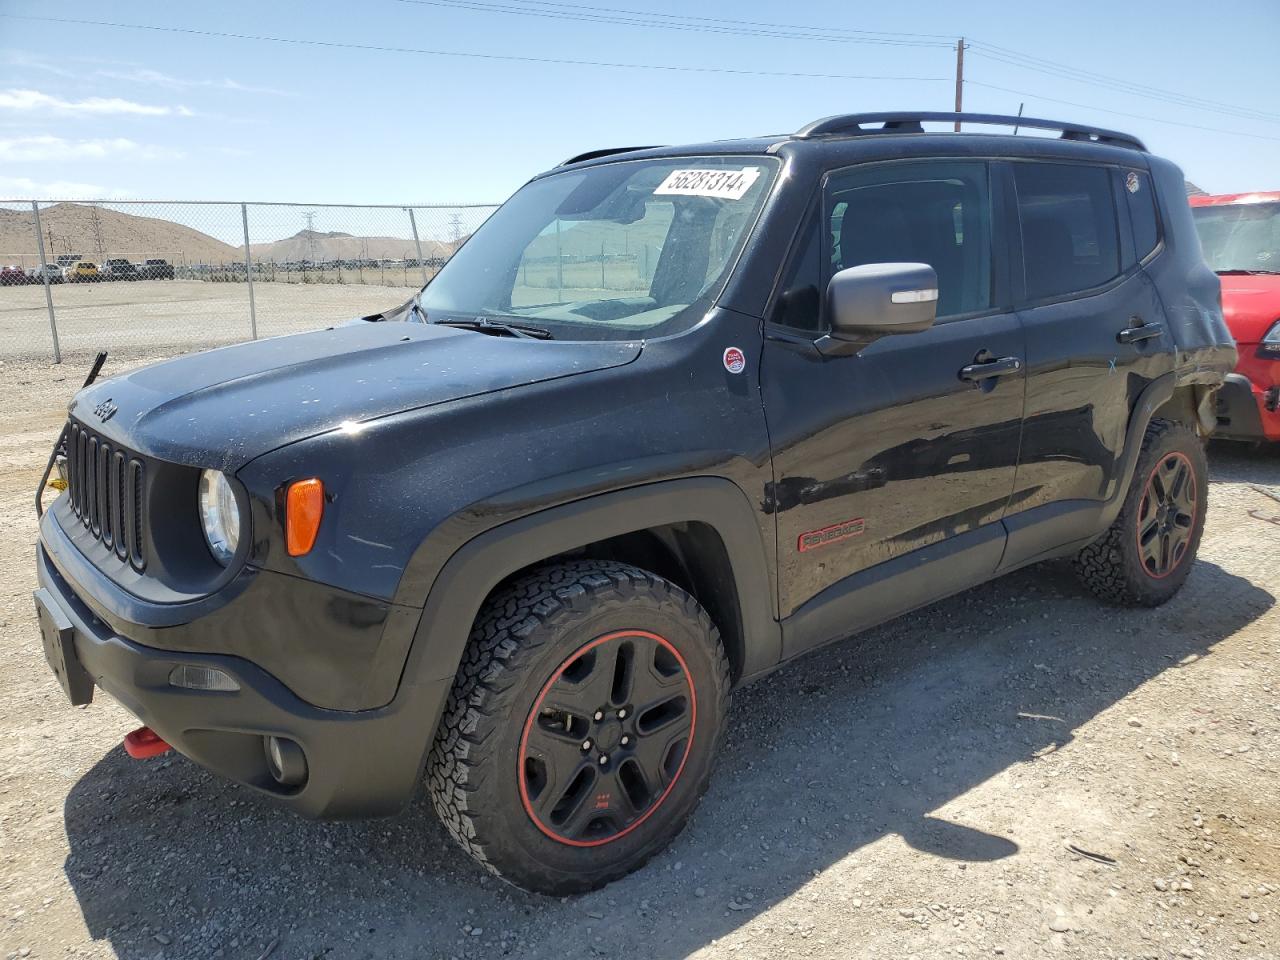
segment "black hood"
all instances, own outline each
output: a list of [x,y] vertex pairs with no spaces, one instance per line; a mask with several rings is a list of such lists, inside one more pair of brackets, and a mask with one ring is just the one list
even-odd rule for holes
[[[502,337],[446,327],[402,322],[363,323],[238,345],[173,359],[96,383],[77,394],[68,409],[77,420],[123,446],[160,460],[232,471],[265,452],[341,425],[529,384],[627,364],[639,356],[641,343],[526,340]],[[104,421],[97,412],[116,408]]]

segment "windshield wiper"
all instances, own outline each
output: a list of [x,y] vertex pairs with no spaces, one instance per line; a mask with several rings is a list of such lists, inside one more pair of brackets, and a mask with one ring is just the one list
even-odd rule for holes
[[432,321],[437,324],[450,326],[525,339],[549,340],[554,338],[552,333],[547,329],[533,325],[492,320],[488,318],[482,317],[473,319],[448,319]]

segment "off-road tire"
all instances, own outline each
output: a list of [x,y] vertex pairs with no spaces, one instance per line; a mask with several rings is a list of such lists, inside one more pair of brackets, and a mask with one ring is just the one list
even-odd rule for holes
[[[1079,578],[1099,598],[1107,602],[1125,606],[1154,607],[1163,604],[1178,592],[1189,574],[1202,536],[1207,503],[1208,471],[1204,448],[1195,433],[1183,424],[1167,420],[1154,420],[1147,428],[1132,479],[1120,512],[1105,534],[1077,553],[1074,563]],[[1178,562],[1164,576],[1156,577],[1144,566],[1138,542],[1139,517],[1153,472],[1170,458],[1184,458],[1190,464],[1195,486],[1193,501],[1195,506],[1188,543]]]
[[[583,892],[598,888],[639,868],[678,834],[706,790],[729,702],[730,669],[715,626],[696,600],[674,584],[647,571],[620,562],[580,560],[544,566],[504,587],[489,600],[476,619],[428,761],[427,783],[434,808],[452,837],[475,859],[503,879],[525,889],[555,895]],[[632,630],[661,635],[678,651],[695,708],[696,723],[678,771],[646,819],[600,845],[570,846],[546,833],[523,798],[524,743],[535,708],[583,645]]]

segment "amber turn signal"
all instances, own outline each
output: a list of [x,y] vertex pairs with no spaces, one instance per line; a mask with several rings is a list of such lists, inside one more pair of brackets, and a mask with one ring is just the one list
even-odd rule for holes
[[323,514],[324,502],[324,489],[322,481],[317,477],[293,482],[288,488],[286,496],[286,537],[289,556],[299,556],[307,554],[314,546]]

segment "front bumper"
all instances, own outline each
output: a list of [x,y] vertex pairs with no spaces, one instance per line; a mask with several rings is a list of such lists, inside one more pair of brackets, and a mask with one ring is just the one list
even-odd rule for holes
[[[272,675],[240,657],[161,650],[139,644],[121,635],[93,613],[51,563],[43,545],[36,546],[40,599],[66,629],[68,656],[75,660],[65,669],[107,692],[180,752],[214,772],[269,795],[303,815],[318,818],[375,816],[396,813],[414,794],[431,740],[451,684],[450,680],[415,681],[406,675],[394,700],[380,709],[348,712],[318,708],[301,700]],[[307,758],[308,780],[296,789],[278,785],[269,773],[262,740],[270,734],[297,741]],[[182,665],[213,667],[234,679],[240,687],[236,692],[201,691],[170,686],[169,678],[175,667]]]
[[1217,396],[1217,424],[1214,434],[1215,438],[1250,441],[1280,440],[1280,413],[1276,410],[1280,402],[1280,389],[1273,387],[1266,390],[1256,387],[1249,377],[1238,373],[1228,374]]

